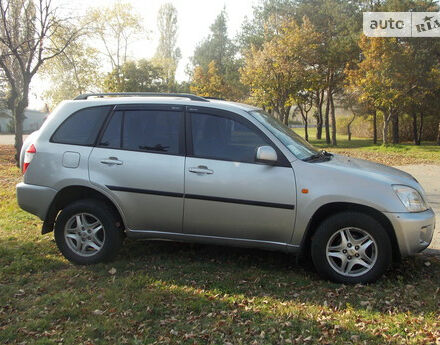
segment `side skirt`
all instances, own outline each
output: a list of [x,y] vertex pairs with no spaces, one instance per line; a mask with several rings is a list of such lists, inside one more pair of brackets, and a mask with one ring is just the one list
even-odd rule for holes
[[264,241],[245,239],[210,236],[189,234],[166,232],[146,230],[131,230],[127,229],[126,232],[127,237],[135,239],[167,240],[181,242],[194,242],[208,244],[254,248],[258,248],[277,251],[281,251],[291,253],[300,253],[300,246],[277,242]]

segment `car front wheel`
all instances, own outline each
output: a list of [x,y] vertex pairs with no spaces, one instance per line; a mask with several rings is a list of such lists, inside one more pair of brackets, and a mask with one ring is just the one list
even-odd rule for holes
[[348,284],[365,283],[371,283],[378,279],[385,271],[391,262],[392,256],[391,242],[385,229],[376,219],[366,214],[355,212],[344,212],[332,216],[323,221],[317,229],[312,239],[311,252],[314,265],[320,275],[335,282]]

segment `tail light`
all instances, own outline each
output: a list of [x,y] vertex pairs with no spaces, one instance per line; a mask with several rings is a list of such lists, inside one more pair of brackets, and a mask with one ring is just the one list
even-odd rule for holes
[[32,143],[28,148],[25,153],[22,171],[22,172],[24,175],[33,158],[37,151],[35,147]]

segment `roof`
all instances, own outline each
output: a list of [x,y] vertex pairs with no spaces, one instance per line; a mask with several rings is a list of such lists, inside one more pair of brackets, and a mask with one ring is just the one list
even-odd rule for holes
[[189,94],[168,94],[146,93],[105,93],[101,94],[90,94],[80,95],[72,101],[64,101],[68,103],[83,104],[86,102],[88,106],[94,106],[106,104],[170,104],[191,106],[207,106],[211,105],[216,106],[220,106],[219,108],[232,110],[237,109],[247,111],[260,109],[254,106],[241,103],[227,101],[223,100],[207,98]]

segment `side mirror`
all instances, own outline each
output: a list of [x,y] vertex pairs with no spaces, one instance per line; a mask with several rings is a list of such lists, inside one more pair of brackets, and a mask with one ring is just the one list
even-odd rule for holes
[[261,146],[257,148],[256,155],[256,161],[259,162],[272,164],[276,163],[278,159],[277,154],[274,148],[270,146]]

